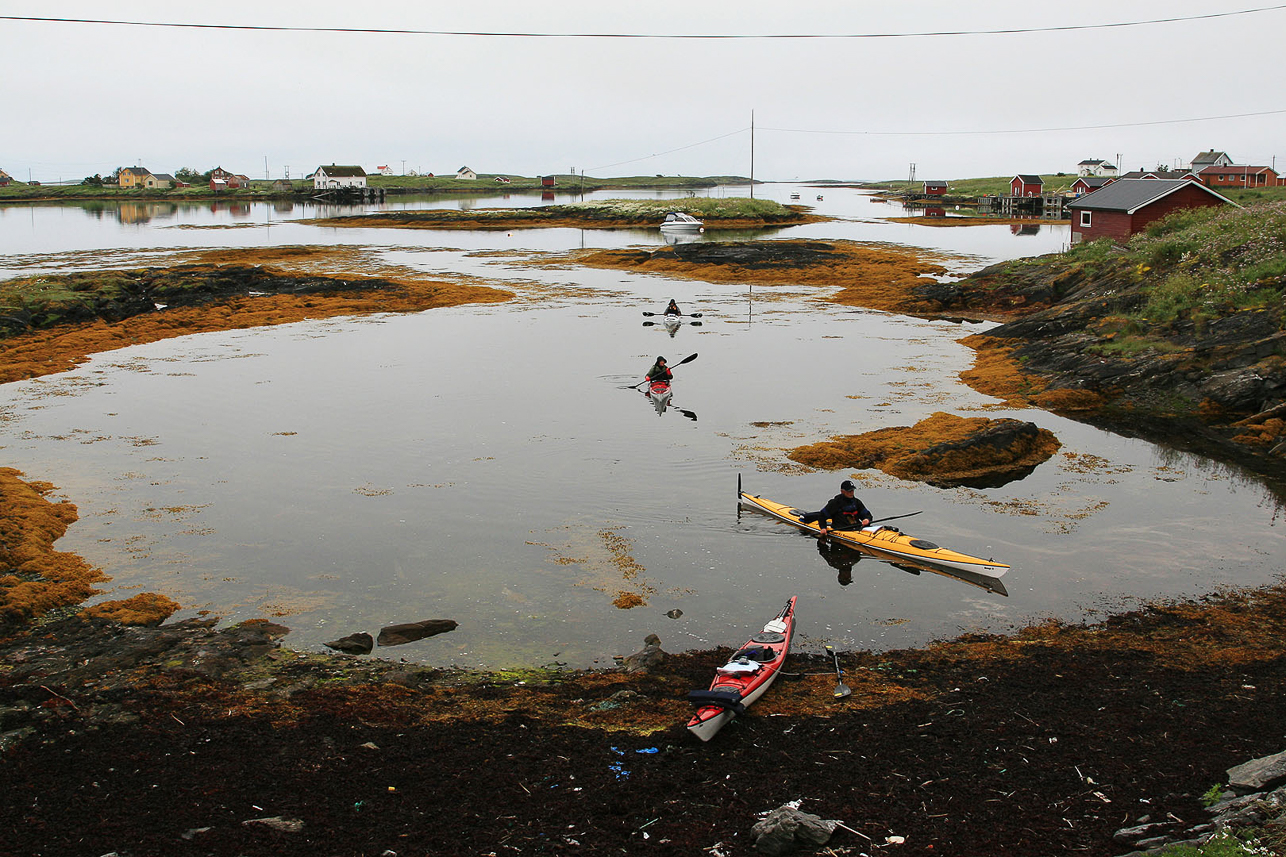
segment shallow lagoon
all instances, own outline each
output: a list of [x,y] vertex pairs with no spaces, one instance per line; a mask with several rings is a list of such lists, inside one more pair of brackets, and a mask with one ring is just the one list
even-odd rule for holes
[[[911,646],[966,630],[1000,631],[1048,616],[1076,620],[1144,600],[1268,582],[1281,572],[1280,499],[1234,470],[1038,412],[999,410],[956,378],[973,356],[957,339],[988,327],[918,320],[821,303],[811,290],[749,289],[618,272],[524,265],[523,258],[576,248],[661,243],[654,232],[558,230],[506,233],[320,229],[258,204],[240,216],[203,207],[141,222],[50,207],[0,209],[1,277],[42,269],[133,264],[183,248],[318,243],[374,246],[387,261],[422,270],[476,275],[520,292],[515,302],[195,336],[103,354],[77,371],[0,388],[6,463],[56,485],[82,517],[57,547],[78,552],[113,577],[101,599],[153,589],[228,621],[268,615],[295,629],[286,642],[300,648],[385,624],[442,616],[461,623],[451,634],[377,653],[462,666],[606,665],[656,631],[669,651],[737,643],[791,594],[800,596],[800,646]],[[1000,488],[943,490],[863,472],[860,496],[881,516],[922,510],[903,529],[948,546],[1009,562],[1008,597],[937,575],[914,576],[874,559],[861,560],[844,586],[811,539],[735,505],[737,476],[749,491],[802,506],[820,506],[846,474],[803,472],[780,450],[841,434],[911,423],[937,410],[1029,419],[1057,434],[1064,448],[1030,477]],[[845,219],[775,231],[779,236],[890,241],[968,254],[963,270],[1003,258],[1061,249],[1066,226],[1043,224],[1037,235],[1015,235],[1008,226],[937,228],[879,221],[888,208],[855,191],[827,187],[818,209]],[[675,363],[695,351],[699,359],[676,370],[674,408],[659,416],[633,385],[658,353]],[[673,334],[641,323],[670,297],[705,317]],[[755,191],[787,198],[790,185],[768,185]],[[322,216],[295,206],[289,216]]]

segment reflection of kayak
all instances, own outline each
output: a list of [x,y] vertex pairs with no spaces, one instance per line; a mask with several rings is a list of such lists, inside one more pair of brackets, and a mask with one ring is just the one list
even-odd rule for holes
[[665,380],[657,380],[649,383],[648,395],[657,409],[658,413],[663,413],[672,396],[672,390],[670,382]]
[[703,741],[708,741],[728,722],[759,698],[773,682],[788,653],[793,633],[794,610],[796,598],[792,596],[780,613],[765,625],[763,631],[754,635],[719,669],[708,690],[694,690],[687,696],[698,708],[687,724],[687,729]]
[[[880,555],[957,570],[992,578],[1002,577],[1009,569],[1008,565],[951,550],[901,532],[898,528],[875,525],[859,530],[832,530],[829,537],[839,543],[872,551]],[[802,513],[797,509],[744,492],[738,492],[741,504],[757,509],[813,535],[821,536],[821,530],[816,524],[804,523],[801,519]]]
[[671,313],[663,314],[663,324],[668,331],[675,331],[682,323],[682,319],[680,315]]

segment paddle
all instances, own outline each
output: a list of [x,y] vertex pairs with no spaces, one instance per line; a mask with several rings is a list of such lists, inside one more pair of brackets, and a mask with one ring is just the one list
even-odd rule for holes
[[[693,354],[685,358],[670,368],[672,369],[690,362],[696,359],[699,353],[693,353]],[[649,379],[647,378],[637,384],[632,386],[632,389],[638,389],[642,384],[647,383]]]
[[847,697],[851,694],[851,690],[842,680],[842,672],[839,667],[837,655],[831,646],[828,643],[825,647],[826,651],[831,654],[834,660],[837,676],[838,683],[834,691],[834,698],[839,699]]
[[872,524],[885,521],[908,517],[921,514],[923,510],[915,512],[873,520]]
[[[643,311],[642,314],[646,317],[662,316],[666,313],[658,313]],[[698,313],[682,314],[683,313],[677,314],[681,316],[685,315],[692,318],[699,318],[703,317],[703,313],[697,312]]]

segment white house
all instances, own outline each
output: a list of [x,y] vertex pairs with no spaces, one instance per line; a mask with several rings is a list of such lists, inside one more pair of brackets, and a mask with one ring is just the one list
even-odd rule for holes
[[365,188],[367,184],[367,175],[362,167],[358,166],[338,165],[333,164],[328,166],[321,166],[312,175],[315,189],[358,188]]
[[477,180],[477,173],[466,166],[462,166],[457,172],[456,178],[459,180]]
[[1190,164],[1190,172],[1198,174],[1204,169],[1210,167],[1224,167],[1231,166],[1235,163],[1225,152],[1210,150],[1198,154]]
[[1118,167],[1100,159],[1088,159],[1081,161],[1078,165],[1078,177],[1084,177],[1097,176],[1114,177],[1118,176],[1119,172]]

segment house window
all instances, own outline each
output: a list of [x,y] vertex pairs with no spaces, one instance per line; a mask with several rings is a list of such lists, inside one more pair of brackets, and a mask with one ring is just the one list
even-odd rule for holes
[[1088,210],[1084,210],[1080,212],[1080,226],[1084,228],[1091,226],[1091,218],[1092,212]]

